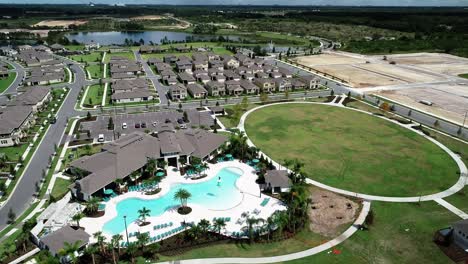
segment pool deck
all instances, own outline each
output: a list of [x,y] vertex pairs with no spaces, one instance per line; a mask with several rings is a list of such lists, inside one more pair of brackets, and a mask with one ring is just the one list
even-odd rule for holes
[[[106,223],[117,216],[116,206],[121,201],[128,198],[155,199],[166,194],[174,184],[193,184],[207,181],[216,176],[221,169],[231,167],[241,169],[243,173],[236,182],[236,187],[242,194],[242,200],[235,207],[224,210],[215,210],[209,209],[197,204],[192,204],[188,200],[188,206],[192,207],[192,212],[187,215],[181,215],[177,213],[177,208],[169,209],[161,215],[146,218],[151,224],[141,227],[135,222],[131,223],[127,222],[128,228],[128,233],[141,232],[139,233],[149,232],[151,238],[178,227],[184,222],[192,222],[197,223],[202,219],[209,220],[212,224],[213,218],[226,217],[232,218],[221,232],[228,235],[234,232],[239,232],[246,224],[237,223],[238,219],[242,219],[241,215],[246,211],[257,218],[265,219],[272,215],[276,210],[286,210],[286,207],[278,200],[269,196],[261,195],[259,185],[254,181],[258,178],[253,168],[236,160],[214,164],[209,164],[209,168],[205,172],[208,176],[198,180],[193,180],[185,176],[181,176],[179,172],[169,168],[167,176],[161,181],[160,186],[161,190],[158,194],[152,195],[146,195],[140,192],[130,192],[117,196],[106,203],[105,215],[98,218],[85,218],[80,221],[81,226],[85,228],[85,231],[91,235],[101,230],[105,236],[110,240],[113,234],[104,232],[103,227]],[[156,230],[152,230],[154,225],[172,222],[173,226]],[[270,198],[269,202],[264,206],[261,205],[265,198]],[[136,237],[130,237],[129,242],[136,241]],[[125,230],[121,234],[126,241]],[[255,209],[261,211],[254,214]],[[135,208],[136,211],[142,208]],[[91,242],[95,242],[93,237]]]

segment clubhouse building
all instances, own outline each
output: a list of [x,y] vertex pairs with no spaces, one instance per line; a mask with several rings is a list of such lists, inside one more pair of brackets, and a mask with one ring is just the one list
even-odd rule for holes
[[[180,158],[185,158],[188,162],[192,156],[204,160],[208,160],[211,156],[219,151],[220,147],[224,145],[227,137],[199,129],[189,130],[175,130],[168,126],[161,130],[154,136],[140,132],[134,132],[110,143],[103,146],[102,152],[89,156],[83,157],[74,161],[70,165],[69,172],[79,179],[70,186],[74,196],[81,200],[88,200],[94,194],[106,188],[112,188],[115,184],[114,182],[119,179],[125,179],[132,175],[138,177],[144,169],[149,159],[163,160],[170,166],[177,168],[180,166]],[[131,176],[129,179],[134,180]]]

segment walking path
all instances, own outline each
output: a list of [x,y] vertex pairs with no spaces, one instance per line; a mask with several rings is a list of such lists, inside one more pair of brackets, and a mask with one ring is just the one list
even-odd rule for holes
[[441,198],[438,198],[433,200],[438,203],[450,211],[457,215],[463,219],[468,219],[468,214],[459,209]]
[[16,264],[21,263],[27,259],[33,256],[39,252],[40,252],[40,249],[38,248],[36,248],[23,255],[15,260],[9,263],[12,264]]
[[[468,169],[459,156],[454,153],[444,145],[432,138],[427,136],[420,131],[412,130],[415,132],[429,140],[440,147],[452,157],[459,167],[460,175],[459,179],[453,186],[448,189],[438,193],[428,195],[409,197],[394,197],[371,195],[349,191],[342,189],[333,187],[313,180],[308,178],[305,182],[333,192],[362,199],[369,200],[391,202],[415,202],[435,200],[435,199],[447,197],[454,194],[462,189],[468,182]],[[283,102],[281,103],[276,103],[259,106],[248,111],[241,117],[238,127],[240,131],[245,132],[245,121],[248,115],[259,109],[273,105],[290,104],[320,104],[324,105],[337,106],[336,104],[332,103],[301,102]],[[267,159],[271,160],[274,165],[279,168],[283,167],[282,165],[273,160],[266,154],[260,151]],[[250,139],[246,133],[247,139],[247,143],[251,146],[256,147]],[[349,110],[358,111],[368,114],[370,113],[360,110],[349,108]],[[395,124],[411,129],[409,127],[394,121]],[[383,117],[377,116],[377,117],[382,118],[387,119]],[[388,121],[392,122],[392,120]]]
[[325,243],[315,247],[302,251],[294,253],[284,255],[268,257],[240,258],[208,258],[202,259],[180,260],[175,261],[163,262],[168,264],[172,263],[189,264],[203,264],[226,263],[272,263],[288,261],[308,257],[330,249],[338,245],[353,235],[364,222],[370,210],[371,202],[369,201],[363,201],[363,207],[358,217],[355,221],[352,226],[351,226],[339,236]]

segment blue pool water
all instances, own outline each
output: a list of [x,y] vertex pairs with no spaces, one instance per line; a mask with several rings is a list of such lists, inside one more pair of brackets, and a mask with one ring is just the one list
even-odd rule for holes
[[[136,198],[131,198],[120,201],[116,207],[118,216],[108,221],[103,227],[103,231],[112,235],[120,233],[125,229],[123,217],[125,214],[127,217],[127,225],[138,219],[138,210],[144,207],[151,210],[151,216],[158,216],[163,214],[166,210],[174,207],[180,205],[179,201],[174,199],[174,194],[181,188],[188,190],[192,195],[191,199],[187,202],[190,204],[198,204],[208,209],[217,210],[222,210],[231,208],[238,204],[242,198],[242,194],[235,186],[236,180],[244,173],[239,168],[231,167],[221,169],[216,176],[209,180],[204,182],[192,184],[174,184],[168,192],[162,196],[155,199],[148,200]],[[218,185],[218,177],[222,179]]]

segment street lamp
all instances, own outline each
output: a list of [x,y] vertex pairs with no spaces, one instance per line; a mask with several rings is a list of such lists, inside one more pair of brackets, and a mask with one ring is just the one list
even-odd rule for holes
[[126,215],[123,216],[124,220],[125,228],[126,236],[127,244],[129,244],[129,240],[127,226],[126,219]]

